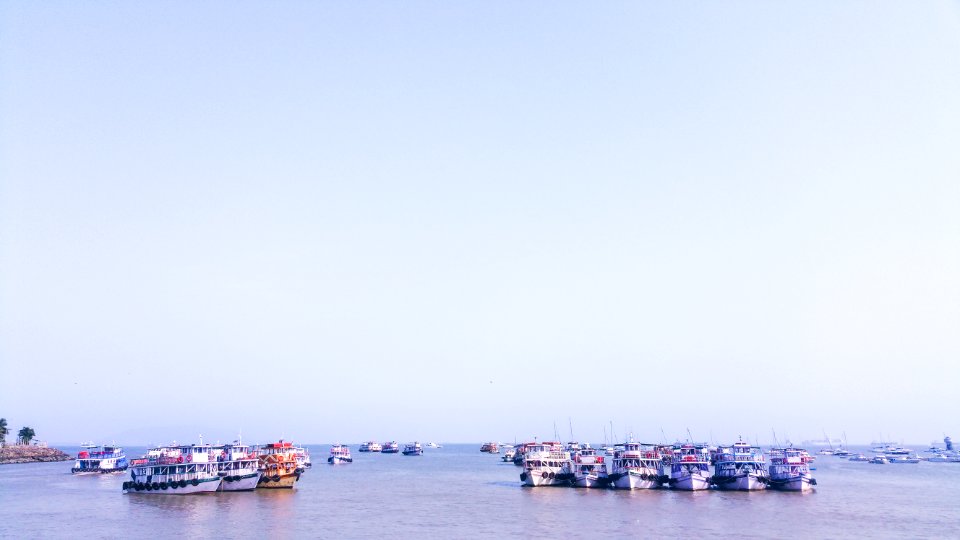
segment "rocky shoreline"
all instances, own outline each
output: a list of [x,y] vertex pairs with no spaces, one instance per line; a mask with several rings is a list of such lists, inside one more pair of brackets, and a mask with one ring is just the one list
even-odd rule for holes
[[39,462],[55,462],[68,461],[74,458],[58,449],[33,446],[7,446],[0,449],[0,464],[34,463]]

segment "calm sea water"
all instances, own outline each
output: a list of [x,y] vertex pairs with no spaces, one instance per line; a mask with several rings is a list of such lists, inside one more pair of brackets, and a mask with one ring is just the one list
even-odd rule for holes
[[[567,488],[521,488],[518,467],[500,462],[498,456],[480,454],[478,445],[447,445],[418,457],[355,453],[352,465],[327,466],[328,446],[309,446],[315,464],[292,490],[257,490],[253,492],[179,496],[121,494],[121,483],[128,478],[120,475],[71,476],[72,462],[0,466],[0,537],[55,537],[114,538],[136,535],[165,538],[258,537],[283,538],[482,538],[510,536],[581,538],[626,537],[737,536],[743,538],[815,538],[960,537],[960,464],[876,465],[823,456],[816,461],[817,492],[810,494],[763,492],[755,493],[591,490]],[[128,455],[143,453],[144,448],[128,448]]]

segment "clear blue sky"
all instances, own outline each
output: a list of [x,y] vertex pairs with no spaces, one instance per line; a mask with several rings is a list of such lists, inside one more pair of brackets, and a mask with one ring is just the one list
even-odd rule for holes
[[551,437],[555,421],[561,436],[600,441],[606,424],[642,439],[669,437],[770,439],[771,428],[795,440],[846,433],[853,442],[884,437],[923,443],[960,430],[956,412],[960,333],[960,5],[956,2],[26,2],[0,1],[0,415],[52,442],[113,439],[129,444],[204,437],[291,438],[305,442],[376,439],[459,441]]

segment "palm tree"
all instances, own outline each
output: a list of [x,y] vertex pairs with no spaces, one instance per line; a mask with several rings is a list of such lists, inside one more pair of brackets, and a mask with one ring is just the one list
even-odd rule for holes
[[0,446],[5,446],[5,438],[8,433],[7,422],[5,418],[0,418]]
[[31,440],[35,437],[35,432],[32,428],[28,427],[23,427],[18,434],[19,440],[25,445],[29,445]]

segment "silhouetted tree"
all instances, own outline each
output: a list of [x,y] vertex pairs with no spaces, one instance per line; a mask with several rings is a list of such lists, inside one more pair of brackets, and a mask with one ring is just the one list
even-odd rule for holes
[[35,436],[35,432],[32,428],[28,427],[23,427],[18,434],[19,439],[22,444],[28,445]]

